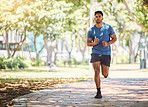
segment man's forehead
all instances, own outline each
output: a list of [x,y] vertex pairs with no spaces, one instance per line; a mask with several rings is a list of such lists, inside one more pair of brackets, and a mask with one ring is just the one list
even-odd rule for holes
[[98,13],[94,16],[101,16],[99,15],[103,16],[99,13]]

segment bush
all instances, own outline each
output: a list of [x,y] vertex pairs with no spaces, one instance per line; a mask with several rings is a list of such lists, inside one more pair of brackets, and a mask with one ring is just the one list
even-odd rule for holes
[[6,62],[6,67],[10,69],[13,69],[24,68],[28,67],[27,64],[24,63],[24,60],[19,57],[15,57],[17,58],[11,58],[7,60],[6,60],[5,64]]
[[27,68],[28,66],[24,61],[24,59],[19,57],[18,56],[15,60],[19,65],[18,64],[18,68],[22,69],[23,68]]
[[57,66],[65,66],[70,64],[71,65],[88,65],[88,61],[82,61],[84,62],[80,61],[82,62],[75,60],[77,59],[72,58],[70,61],[70,63],[67,61],[61,60],[57,60],[56,63]]
[[118,55],[117,58],[117,63],[129,63],[129,55]]
[[31,61],[31,65],[34,66],[45,66],[46,64],[46,62],[39,59],[35,60],[37,59],[32,59]]
[[7,68],[12,69],[17,69],[19,64],[12,58],[13,59],[9,58],[11,59],[6,60],[6,64]]
[[6,64],[4,60],[6,59],[4,58],[0,58],[0,69],[6,69]]

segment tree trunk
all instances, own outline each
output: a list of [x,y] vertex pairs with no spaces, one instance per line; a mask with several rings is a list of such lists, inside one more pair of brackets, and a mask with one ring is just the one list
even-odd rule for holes
[[84,56],[85,52],[84,50],[82,53],[81,51],[82,57],[82,62],[85,63],[85,54]]
[[133,42],[131,37],[131,40],[129,42],[129,63],[134,63],[134,55],[135,57],[134,53],[135,53],[133,49],[133,45],[132,41]]
[[131,45],[131,41],[129,39],[129,63],[131,63],[131,52],[132,54]]
[[86,49],[86,45],[83,47],[82,48],[79,44],[80,51],[82,56],[82,62],[85,62],[85,54],[84,56]]
[[5,35],[2,36],[5,38],[6,47],[8,56],[8,59],[11,55],[9,45],[8,35],[8,31],[6,29],[5,31]]
[[134,63],[136,63],[137,56],[140,55],[138,53],[140,44],[141,38],[141,36],[138,43],[138,48],[136,52],[136,54],[134,58]]
[[72,44],[71,44],[71,49],[67,48],[70,47],[70,46],[66,46],[69,45],[65,43],[65,46],[67,51],[69,55],[68,63],[70,67],[71,61],[71,55],[73,48],[73,40],[71,40]]
[[69,56],[69,61],[68,59],[69,68],[71,65],[71,51],[68,52]]
[[54,50],[54,64],[56,64],[57,57],[58,47],[57,40],[56,43],[56,49],[52,49]]
[[32,59],[31,53],[31,49],[29,45],[27,43],[28,48],[28,52],[29,52],[30,59]]
[[113,58],[113,64],[117,64],[117,53],[118,49],[117,51],[117,45],[115,44],[112,45]]
[[47,54],[47,58],[46,63],[47,66],[49,62],[52,62],[52,47],[53,46],[49,45],[53,43],[48,44],[48,41],[46,37],[48,36],[44,35],[44,41]]
[[33,42],[35,50],[36,56],[36,61],[38,59],[37,56],[38,58],[37,54],[37,50],[36,43],[36,34],[34,34],[34,38]]

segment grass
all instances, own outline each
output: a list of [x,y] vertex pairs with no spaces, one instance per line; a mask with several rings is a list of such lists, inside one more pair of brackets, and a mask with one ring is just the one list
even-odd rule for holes
[[93,75],[90,74],[92,74],[89,70],[87,65],[86,68],[69,68],[67,67],[65,68],[66,67],[58,68],[59,69],[55,72],[48,72],[48,67],[33,67],[28,69],[22,70],[18,70],[6,71],[0,72],[0,78],[22,78],[20,79],[25,78],[42,78],[40,79],[45,78],[89,78]]
[[93,72],[90,72],[89,70],[89,66],[80,66],[76,68],[72,67],[61,67],[56,70],[58,71],[52,72],[48,72],[49,67],[31,67],[27,69],[21,70],[12,70],[0,71],[0,106],[13,106],[12,102],[12,98],[13,99],[20,96],[33,92],[43,89],[44,89],[57,86],[58,84],[62,84],[76,82],[88,80],[92,80],[93,78]]

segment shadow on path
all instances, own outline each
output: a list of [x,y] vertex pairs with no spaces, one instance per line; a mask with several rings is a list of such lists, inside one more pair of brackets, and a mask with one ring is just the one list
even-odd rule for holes
[[128,78],[120,79],[119,78],[113,79],[107,78],[109,79],[102,79],[102,92],[103,98],[101,99],[95,99],[94,97],[96,93],[96,91],[94,81],[86,81],[75,83],[66,84],[59,87],[56,87],[43,90],[20,97],[16,99],[14,99],[14,107],[17,106],[28,106],[35,107],[40,106],[44,107],[45,106],[49,106],[47,107],[54,106],[70,106],[74,107],[75,106],[94,107],[148,107],[148,78],[144,78],[132,79]]

